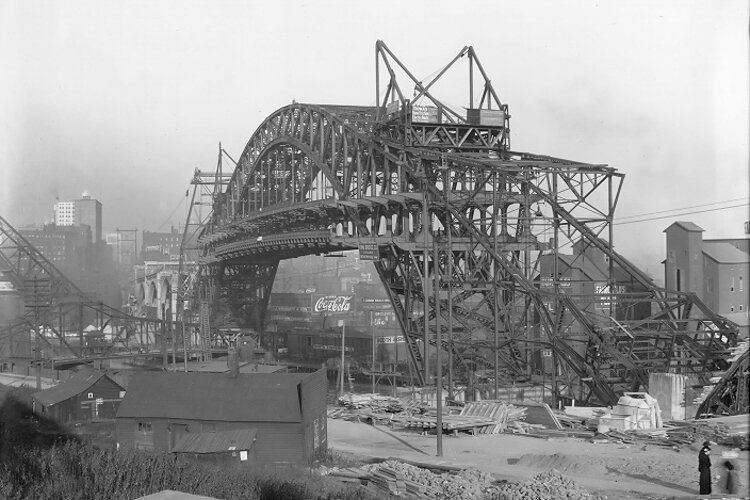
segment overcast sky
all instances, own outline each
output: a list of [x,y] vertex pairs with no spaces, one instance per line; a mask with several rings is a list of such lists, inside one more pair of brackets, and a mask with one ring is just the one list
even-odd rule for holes
[[[50,220],[55,199],[74,200],[86,189],[103,204],[105,231],[129,228],[161,230],[184,223],[187,208],[184,195],[195,168],[214,170],[219,140],[235,159],[264,117],[293,100],[305,103],[374,104],[374,45],[381,38],[416,75],[426,77],[449,61],[465,45],[473,45],[501,100],[510,106],[513,149],[611,165],[626,175],[618,215],[625,216],[696,206],[701,213],[674,217],[615,227],[616,249],[658,276],[664,251],[663,229],[674,220],[692,220],[704,228],[706,238],[743,237],[743,222],[748,219],[748,95],[748,4],[747,0],[701,1],[368,1],[143,1],[0,1],[1,120],[0,139],[0,214],[16,226]],[[734,209],[703,211],[745,203]]]

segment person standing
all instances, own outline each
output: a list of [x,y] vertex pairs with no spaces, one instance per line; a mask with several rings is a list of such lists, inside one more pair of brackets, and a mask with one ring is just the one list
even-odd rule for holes
[[711,450],[709,441],[705,441],[698,455],[698,467],[700,475],[699,484],[699,493],[702,495],[707,495],[711,494],[711,461],[709,455]]
[[730,460],[726,460],[723,464],[725,469],[725,474],[724,479],[722,483],[723,489],[725,493],[734,494],[738,493],[739,487],[737,473],[735,469],[734,465]]

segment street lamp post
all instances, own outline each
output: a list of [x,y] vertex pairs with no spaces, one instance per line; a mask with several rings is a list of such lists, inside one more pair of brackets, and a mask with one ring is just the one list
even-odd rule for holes
[[339,395],[343,398],[344,390],[344,376],[345,354],[345,320],[340,320],[339,323],[342,328],[341,341],[341,353],[339,373],[340,391]]

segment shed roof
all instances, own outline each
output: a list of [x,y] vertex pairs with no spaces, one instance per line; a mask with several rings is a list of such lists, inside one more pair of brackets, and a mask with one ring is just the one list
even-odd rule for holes
[[[75,374],[65,381],[55,386],[33,394],[33,398],[40,402],[44,406],[48,406],[56,404],[78,395],[86,391],[102,378],[106,376],[105,372],[85,370]],[[116,384],[112,379],[109,380]]]
[[703,253],[710,258],[720,263],[746,263],[750,262],[750,257],[747,253],[743,252],[731,244],[726,242],[714,242],[704,241],[703,249]]
[[[228,373],[230,371],[226,360],[214,360],[210,361],[195,363],[189,363],[188,370],[194,372]],[[286,366],[280,365],[274,365],[254,363],[247,361],[239,363],[239,369],[240,373],[272,373],[286,370]]]
[[255,442],[257,433],[257,429],[235,429],[225,431],[192,433],[184,434],[175,444],[172,450],[175,453],[196,453],[201,454],[234,451],[250,450]]
[[134,375],[129,383],[128,390],[117,414],[117,418],[169,418],[191,420],[251,422],[300,422],[302,418],[298,388],[299,382],[311,374],[267,374],[263,373],[239,374],[235,379],[225,373],[143,372]]
[[676,221],[665,229],[663,232],[665,232],[674,226],[678,226],[688,231],[693,232],[704,232],[705,230],[699,226],[692,222],[684,221]]

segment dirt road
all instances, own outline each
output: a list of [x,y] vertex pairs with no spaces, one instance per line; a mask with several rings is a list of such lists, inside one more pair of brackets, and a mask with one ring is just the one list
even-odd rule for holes
[[[436,457],[436,437],[432,435],[423,436],[415,432],[328,418],[328,444],[331,449],[360,456],[381,458],[394,457],[416,461],[476,468],[508,480],[523,480],[553,468],[565,473],[572,479],[593,493],[606,496],[609,500],[673,498],[684,499],[698,497],[697,447],[684,447],[678,450],[654,446],[637,446],[611,443],[597,444],[578,438],[541,439],[510,434],[443,436],[443,457]],[[733,498],[749,498],[747,474],[750,454],[746,450],[734,461],[739,465],[742,484],[741,495]],[[723,448],[717,445],[712,448],[717,466]]]

